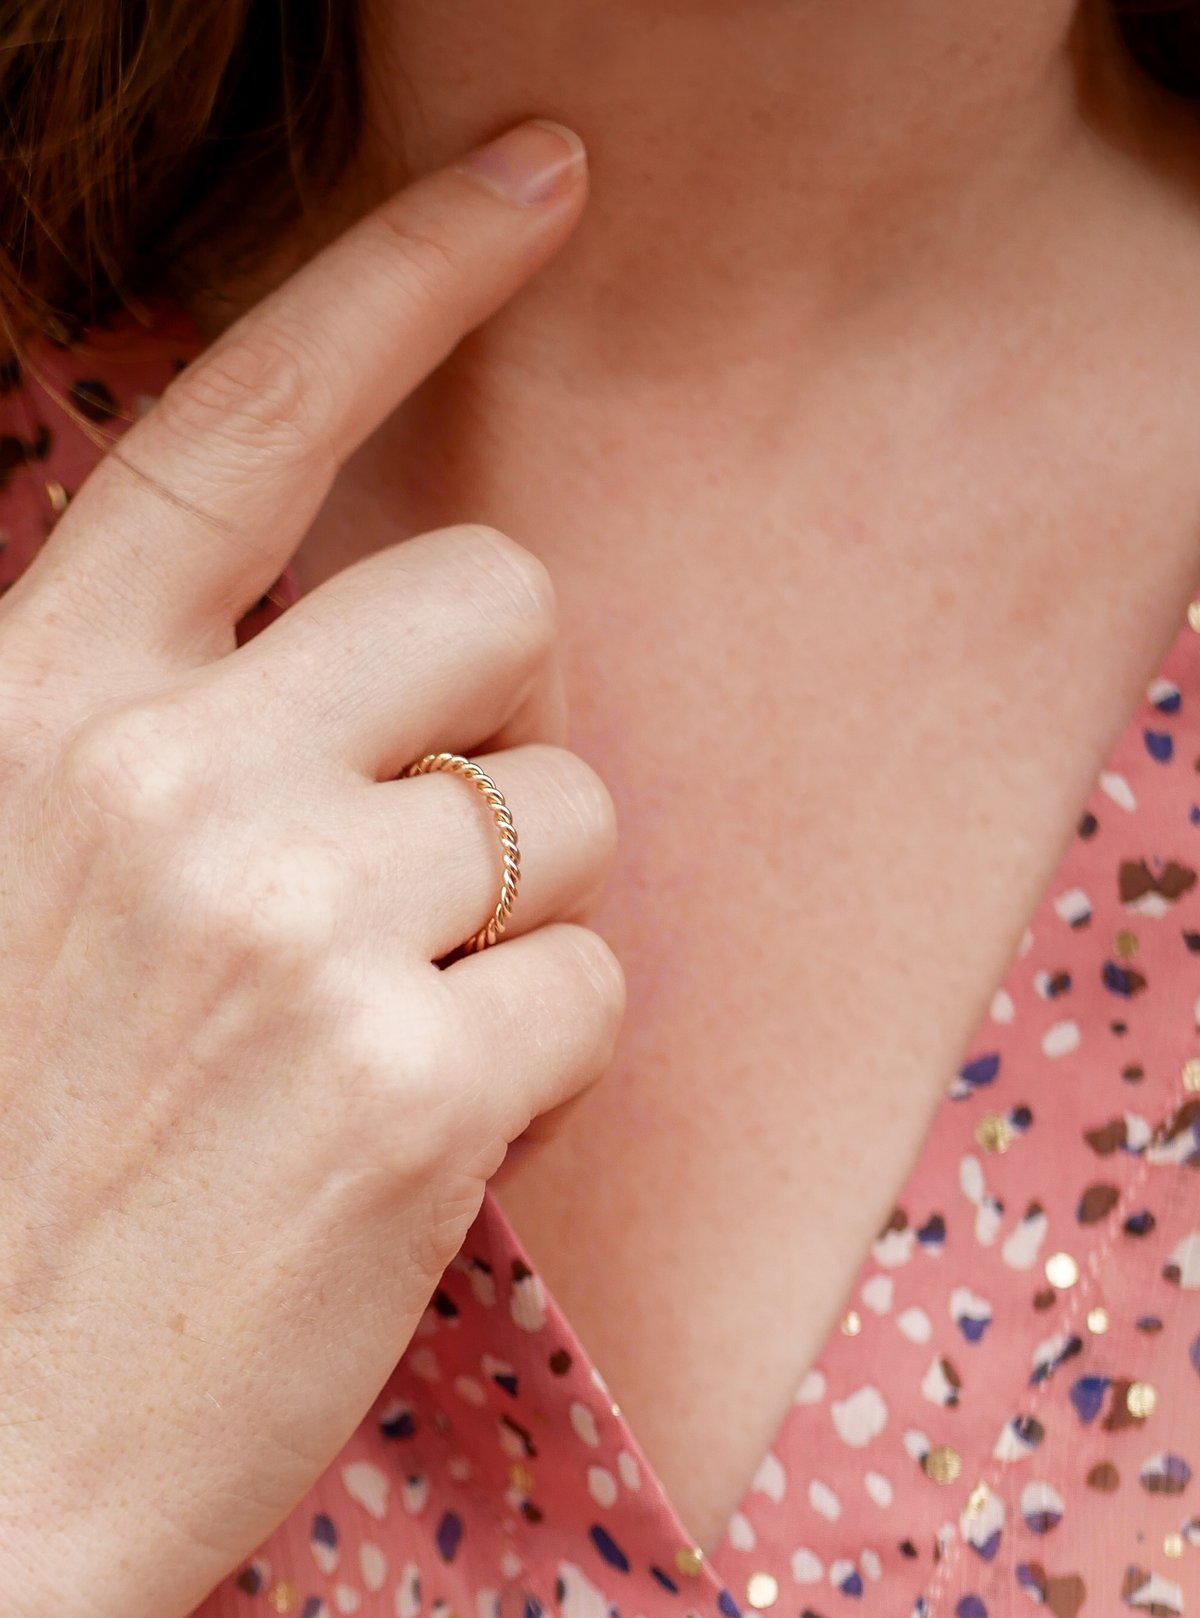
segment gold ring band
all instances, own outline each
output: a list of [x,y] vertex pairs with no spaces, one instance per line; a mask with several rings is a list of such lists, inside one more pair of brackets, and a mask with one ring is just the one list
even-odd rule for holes
[[457,774],[472,783],[482,794],[490,809],[500,838],[503,860],[503,875],[500,895],[493,913],[485,925],[460,947],[466,953],[476,952],[496,943],[504,931],[517,896],[520,878],[520,857],[516,830],[504,797],[495,783],[480,767],[461,755],[444,752],[427,755],[401,771],[401,779],[441,771]]

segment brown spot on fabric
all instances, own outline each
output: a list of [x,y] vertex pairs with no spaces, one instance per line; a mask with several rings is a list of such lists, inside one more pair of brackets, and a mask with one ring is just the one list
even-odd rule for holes
[[544,1521],[544,1515],[540,1508],[531,1500],[524,1500],[520,1508],[522,1516],[529,1522],[536,1524]]
[[1088,1187],[1084,1192],[1078,1208],[1077,1217],[1081,1224],[1088,1225],[1097,1223],[1104,1219],[1118,1203],[1120,1194],[1117,1187],[1106,1183],[1099,1183]]
[[511,1266],[513,1283],[516,1283],[529,1278],[533,1275],[532,1269],[519,1259],[514,1259]]
[[1118,1468],[1112,1462],[1106,1461],[1095,1464],[1089,1471],[1086,1480],[1089,1487],[1104,1493],[1112,1493],[1119,1487],[1120,1479]]
[[118,415],[117,401],[108,385],[99,379],[78,379],[72,383],[68,391],[70,399],[80,412],[93,421],[100,423],[111,420]]
[[1121,1077],[1124,1082],[1131,1083],[1140,1083],[1144,1078],[1144,1067],[1140,1064],[1129,1064],[1121,1070]]
[[528,1430],[507,1415],[501,1415],[500,1424],[514,1435],[520,1442],[527,1458],[536,1457],[538,1453],[536,1445]]
[[1169,1145],[1179,1138],[1190,1135],[1200,1123],[1200,1098],[1188,1101],[1177,1110],[1162,1128],[1155,1133],[1155,1141],[1162,1145]]
[[894,1208],[888,1220],[880,1231],[880,1238],[890,1233],[897,1233],[902,1232],[908,1228],[908,1221],[907,1216],[901,1208]]
[[1043,1311],[1053,1306],[1057,1300],[1058,1293],[1052,1288],[1046,1288],[1035,1293],[1033,1300],[1034,1310]]
[[1086,1595],[1086,1583],[1080,1574],[1074,1574],[1047,1578],[1045,1588],[1045,1605],[1059,1618],[1075,1618],[1083,1605]]
[[1124,1119],[1118,1118],[1094,1130],[1085,1131],[1084,1138],[1089,1147],[1099,1156],[1109,1156],[1125,1146],[1127,1141],[1127,1127]]
[[1083,839],[1090,839],[1097,831],[1099,823],[1096,816],[1090,811],[1084,813],[1077,826],[1078,835]]
[[1129,1410],[1127,1399],[1129,1389],[1132,1385],[1132,1379],[1114,1380],[1111,1388],[1109,1408],[1102,1424],[1104,1430],[1110,1432],[1123,1430],[1140,1424],[1138,1420]]
[[565,1348],[559,1348],[552,1353],[549,1358],[549,1367],[552,1373],[557,1376],[565,1375],[570,1370],[572,1362],[571,1356]]
[[1118,874],[1118,886],[1121,902],[1125,904],[1135,903],[1148,894],[1155,893],[1171,903],[1189,891],[1196,884],[1196,872],[1175,861],[1168,861],[1159,875],[1155,875],[1145,860],[1121,862]]
[[0,396],[4,396],[16,391],[22,384],[22,377],[20,364],[15,357],[9,357],[0,362]]

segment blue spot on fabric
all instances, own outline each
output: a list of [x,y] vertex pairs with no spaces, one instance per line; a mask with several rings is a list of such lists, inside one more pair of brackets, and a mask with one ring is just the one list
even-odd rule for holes
[[463,1524],[457,1514],[446,1510],[438,1524],[435,1537],[437,1548],[445,1561],[452,1561],[457,1552],[462,1538]]
[[1011,1110],[1010,1120],[1014,1127],[1023,1131],[1028,1129],[1033,1121],[1032,1110],[1026,1105],[1021,1105]]
[[1200,825],[1200,805],[1193,804],[1189,811],[1189,820],[1192,825]]
[[300,1618],[319,1618],[329,1611],[320,1597],[312,1596],[307,1599],[301,1612]]
[[1127,1234],[1137,1237],[1145,1236],[1154,1230],[1156,1223],[1154,1215],[1148,1210],[1141,1210],[1125,1220],[1123,1228]]
[[973,1593],[962,1596],[957,1603],[955,1609],[956,1618],[988,1618],[986,1605],[978,1595]]
[[958,1323],[964,1337],[969,1343],[977,1343],[981,1341],[991,1321],[991,1317],[980,1318],[968,1316],[963,1316]]
[[1182,703],[1181,694],[1178,687],[1172,684],[1165,684],[1153,701],[1153,705],[1159,712],[1172,714],[1180,711]]
[[718,1597],[718,1608],[725,1618],[741,1618],[741,1612],[728,1589],[722,1589]]
[[971,1541],[972,1547],[981,1558],[987,1562],[993,1561],[998,1553],[1003,1537],[1002,1529],[996,1529],[984,1540],[977,1543]]
[[1102,980],[1106,988],[1111,992],[1127,998],[1132,996],[1138,989],[1146,985],[1140,974],[1133,974],[1129,969],[1111,961],[1105,961],[1102,973]]
[[656,1565],[650,1565],[650,1572],[657,1582],[671,1593],[678,1593],[678,1584],[662,1569]]
[[493,1380],[496,1384],[514,1398],[518,1395],[518,1377],[514,1374],[502,1374],[493,1375]]
[[1190,1352],[1190,1360],[1193,1368],[1200,1374],[1200,1335],[1198,1335],[1191,1345]]
[[589,1529],[589,1535],[599,1553],[608,1564],[625,1573],[630,1572],[630,1564],[626,1555],[611,1537],[601,1524],[593,1524]]
[[336,1526],[328,1515],[321,1513],[314,1516],[310,1536],[312,1542],[321,1544],[332,1549],[337,1547],[338,1541]]
[[1072,1385],[1070,1391],[1070,1399],[1081,1421],[1086,1424],[1094,1420],[1099,1413],[1103,1403],[1104,1396],[1111,1383],[1111,1378],[1099,1376],[1087,1376],[1076,1380]]
[[944,1217],[939,1214],[934,1214],[928,1220],[917,1232],[917,1239],[924,1247],[941,1246],[945,1242],[946,1228]]
[[989,1053],[973,1059],[967,1062],[959,1068],[950,1092],[953,1099],[964,1099],[979,1089],[991,1085],[996,1078],[1000,1068],[1000,1057],[998,1053]]
[[416,1431],[416,1425],[412,1411],[406,1408],[399,1411],[394,1415],[381,1420],[380,1425],[381,1430],[386,1437],[393,1439],[405,1439],[413,1437]]
[[1158,732],[1147,729],[1143,732],[1145,744],[1148,752],[1155,761],[1162,763],[1169,762],[1173,754],[1173,740],[1170,734],[1163,732]]
[[864,1589],[863,1581],[859,1570],[855,1569],[840,1581],[839,1587],[844,1595],[856,1597],[861,1597]]
[[542,1618],[544,1610],[540,1602],[530,1593],[526,1591],[524,1605],[524,1618]]

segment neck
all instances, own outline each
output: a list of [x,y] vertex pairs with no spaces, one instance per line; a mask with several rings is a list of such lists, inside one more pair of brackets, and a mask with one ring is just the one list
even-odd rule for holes
[[[266,283],[376,198],[527,114],[555,116],[577,128],[588,144],[592,175],[589,208],[567,247],[536,280],[536,321],[510,323],[524,354],[530,341],[547,343],[559,359],[628,381],[764,360],[883,299],[938,296],[947,277],[974,277],[1002,251],[1019,251],[1023,220],[1035,220],[1052,178],[1069,169],[1090,111],[1116,128],[1133,128],[1156,92],[1123,62],[1103,0],[926,0],[756,0],[734,7],[705,0],[510,0],[503,8],[482,0],[446,6],[434,0],[364,0],[365,138],[354,172],[316,219],[306,241],[285,243]],[[197,311],[213,331],[265,289],[262,274]]]

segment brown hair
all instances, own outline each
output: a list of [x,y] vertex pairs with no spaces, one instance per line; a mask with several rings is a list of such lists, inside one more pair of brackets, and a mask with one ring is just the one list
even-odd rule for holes
[[218,239],[224,262],[246,262],[343,170],[358,143],[361,102],[356,0],[0,0],[0,346],[13,350],[32,329],[62,340],[156,286],[168,265]]
[[[14,349],[31,329],[62,340],[163,282],[181,259],[217,241],[224,264],[245,263],[345,169],[360,136],[361,83],[356,0],[0,0],[0,91],[5,115],[0,143],[0,348]],[[1126,45],[1147,71],[1179,94],[1200,98],[1200,0],[1112,0]]]

